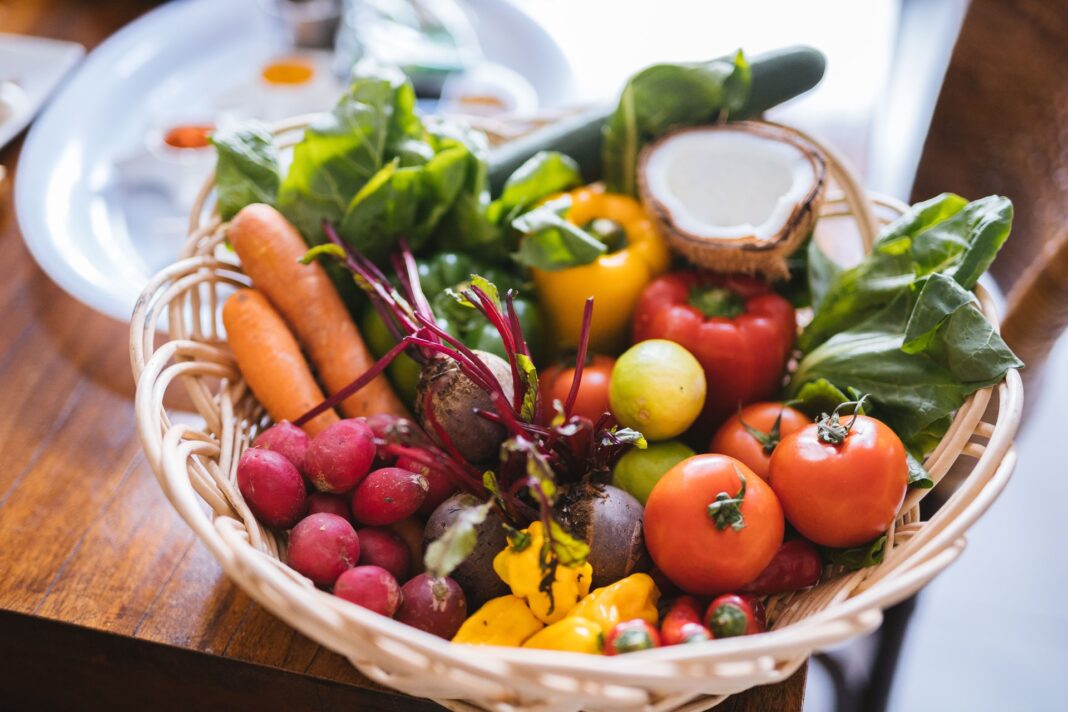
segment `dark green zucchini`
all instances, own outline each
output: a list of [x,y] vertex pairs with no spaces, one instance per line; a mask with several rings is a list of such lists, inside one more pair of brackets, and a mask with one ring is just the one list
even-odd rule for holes
[[[559,151],[570,156],[578,162],[585,180],[590,181],[598,180],[602,174],[602,127],[615,110],[613,106],[595,109],[538,130],[522,138],[504,145],[492,151],[489,157],[489,175],[491,195],[498,195],[506,179],[533,154],[543,150]],[[756,55],[749,60],[751,75],[751,88],[741,116],[753,116],[811,89],[821,80],[825,69],[825,58],[819,50],[805,46],[793,46]]]

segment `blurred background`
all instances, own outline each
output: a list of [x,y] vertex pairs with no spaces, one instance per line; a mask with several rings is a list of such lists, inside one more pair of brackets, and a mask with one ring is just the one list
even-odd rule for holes
[[[1034,2],[943,0],[846,0],[628,3],[615,0],[306,0],[178,0],[170,3],[143,2],[147,14],[85,59],[77,45],[27,45],[24,38],[0,34],[0,145],[37,119],[19,163],[18,221],[25,240],[41,267],[70,294],[115,319],[124,319],[148,277],[175,257],[191,201],[212,163],[173,130],[219,125],[250,115],[270,120],[329,107],[353,62],[367,60],[405,65],[416,81],[424,110],[464,115],[506,139],[509,122],[548,122],[586,107],[614,102],[626,77],[651,62],[705,60],[741,48],[751,54],[791,44],[809,44],[825,52],[829,65],[817,89],[773,111],[774,119],[797,125],[839,148],[873,190],[913,201],[947,189],[971,197],[1003,191],[1017,203],[1017,228],[995,273],[1002,295],[1025,282],[1045,243],[1054,241],[1068,188],[1068,20],[1065,12]],[[890,616],[885,633],[831,652],[810,667],[805,709],[814,712],[866,710],[1063,710],[1061,671],[1068,662],[1068,614],[1049,596],[1068,581],[1068,563],[1058,545],[1060,505],[1068,499],[1068,472],[1060,447],[1059,407],[1068,400],[1068,343],[1063,338],[1035,361],[1028,388],[1029,410],[1018,440],[1020,460],[1011,486],[972,531],[965,555],[909,604]],[[0,33],[15,26],[32,35],[18,20],[32,3],[0,3]],[[103,23],[110,3],[97,2]],[[1060,332],[1050,325],[1047,344]]]

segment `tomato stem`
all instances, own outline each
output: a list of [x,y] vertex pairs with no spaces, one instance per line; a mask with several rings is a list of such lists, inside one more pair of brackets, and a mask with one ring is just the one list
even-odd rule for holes
[[738,412],[738,418],[739,422],[748,434],[760,443],[766,455],[770,455],[781,440],[781,423],[783,411],[785,410],[785,405],[781,408],[777,417],[769,431],[765,433],[747,424],[741,417],[741,406],[739,403]]
[[[845,402],[838,405],[831,414],[823,413],[817,423],[817,437],[820,441],[830,444],[837,445],[842,443],[848,435],[856,421],[857,417],[861,414],[864,403],[869,398],[868,394],[863,394],[858,400]],[[840,415],[839,411],[848,406],[853,406],[852,417],[848,423],[843,425],[840,421]]]
[[746,492],[746,479],[742,472],[735,466],[735,471],[740,481],[740,487],[737,493],[732,497],[725,491],[717,494],[714,501],[707,506],[707,514],[718,530],[724,530],[729,526],[735,531],[741,531],[745,526],[744,519],[741,508]]

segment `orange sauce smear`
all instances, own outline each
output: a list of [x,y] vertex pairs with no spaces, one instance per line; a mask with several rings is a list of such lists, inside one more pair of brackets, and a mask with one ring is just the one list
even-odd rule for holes
[[172,147],[182,149],[190,149],[203,148],[209,145],[209,136],[214,130],[214,126],[210,124],[189,124],[175,126],[166,131],[163,137],[163,142]]
[[306,83],[314,77],[315,69],[307,62],[297,58],[287,58],[272,62],[264,67],[261,72],[262,78],[270,84],[283,85],[298,85]]

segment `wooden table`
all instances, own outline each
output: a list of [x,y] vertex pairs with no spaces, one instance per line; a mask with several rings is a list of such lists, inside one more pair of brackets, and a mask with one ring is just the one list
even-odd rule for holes
[[[5,272],[0,284],[0,388],[4,407],[0,412],[0,689],[5,709],[100,708],[143,709],[441,710],[431,702],[405,697],[369,682],[344,660],[281,623],[233,586],[162,495],[142,453],[133,418],[134,390],[127,353],[127,326],[102,317],[66,295],[39,270],[19,237],[9,184],[0,196],[0,248]],[[0,0],[0,31],[75,40],[91,48],[122,25],[153,6],[148,0],[110,0],[106,3],[68,0]],[[733,697],[718,709],[800,711],[805,677],[804,667],[787,682]],[[17,180],[18,140],[0,152],[0,160]]]

